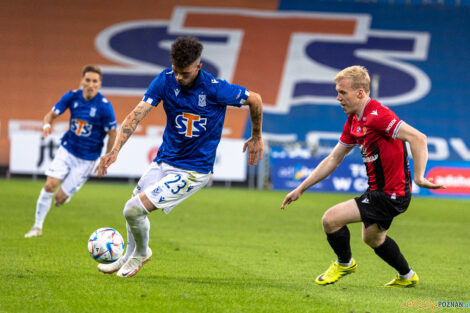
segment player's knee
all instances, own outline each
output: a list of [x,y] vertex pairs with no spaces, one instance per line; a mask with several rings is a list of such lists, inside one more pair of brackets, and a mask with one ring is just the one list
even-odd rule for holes
[[133,197],[127,201],[123,211],[123,214],[126,219],[134,219],[140,216],[145,215],[145,211],[142,205],[137,196]]
[[365,243],[372,248],[374,248],[378,247],[381,243],[381,238],[379,237],[370,235],[366,233],[363,233],[362,235],[362,239],[364,242]]
[[57,185],[53,182],[46,182],[44,186],[44,189],[45,191],[50,193],[55,191]]
[[322,219],[322,225],[325,232],[330,233],[333,228],[334,230],[338,226],[336,222],[332,216],[329,212],[330,211],[326,211],[323,216]]

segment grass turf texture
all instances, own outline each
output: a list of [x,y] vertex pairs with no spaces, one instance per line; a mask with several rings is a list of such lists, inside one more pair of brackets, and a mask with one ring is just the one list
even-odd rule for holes
[[348,195],[308,193],[282,212],[279,208],[285,193],[281,192],[212,188],[202,190],[178,206],[167,216],[160,212],[151,213],[150,245],[153,250],[153,259],[133,278],[125,279],[99,273],[96,268],[97,263],[87,254],[87,239],[94,230],[101,227],[114,227],[125,237],[126,233],[122,209],[134,187],[126,184],[89,182],[63,207],[52,207],[46,220],[43,237],[27,239],[22,237],[33,224],[35,203],[43,182],[18,179],[0,180],[0,239],[0,312],[271,312],[413,312],[419,310],[402,308],[403,301],[424,300],[441,301],[450,300],[467,302],[470,298],[468,241],[470,237],[470,201],[414,198],[408,212],[394,220],[389,235],[396,240],[407,259],[420,276],[420,285],[413,289],[389,289],[381,286],[395,276],[395,271],[380,259],[361,240],[361,224],[350,225],[352,250],[358,265],[358,271],[333,285],[322,287],[314,284],[314,278],[325,270],[335,258],[321,228],[321,217],[326,208],[352,197]]

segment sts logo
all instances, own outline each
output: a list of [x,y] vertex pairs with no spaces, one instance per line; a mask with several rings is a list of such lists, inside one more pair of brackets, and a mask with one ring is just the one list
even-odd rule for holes
[[176,128],[180,134],[184,134],[186,138],[187,137],[198,137],[202,135],[206,130],[206,126],[207,118],[203,118],[198,115],[189,113],[182,113],[175,118]]
[[72,132],[79,136],[87,137],[91,135],[92,129],[92,125],[87,123],[88,122],[78,119],[71,119],[70,124],[70,128]]

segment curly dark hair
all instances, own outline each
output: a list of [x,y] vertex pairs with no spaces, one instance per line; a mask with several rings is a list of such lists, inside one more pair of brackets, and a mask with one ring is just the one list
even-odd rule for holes
[[171,61],[173,65],[179,68],[184,68],[191,64],[195,61],[201,57],[203,46],[196,37],[178,37],[173,43],[171,47]]

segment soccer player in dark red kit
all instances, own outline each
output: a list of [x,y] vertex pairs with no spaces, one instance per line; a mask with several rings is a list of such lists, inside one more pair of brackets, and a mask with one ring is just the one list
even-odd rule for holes
[[287,194],[282,204],[281,209],[299,198],[306,190],[329,176],[340,164],[355,145],[359,146],[369,179],[369,187],[365,193],[359,197],[340,203],[328,209],[322,217],[322,223],[328,241],[338,258],[325,272],[317,277],[315,282],[320,285],[332,284],[342,277],[356,271],[357,265],[352,256],[350,245],[350,233],[346,225],[351,223],[362,222],[362,240],[372,248],[378,256],[398,271],[397,276],[384,286],[393,287],[415,287],[419,280],[417,275],[409,266],[395,241],[386,235],[394,217],[406,211],[411,199],[411,180],[407,157],[405,142],[409,142],[414,163],[414,181],[418,186],[431,189],[440,189],[446,186],[435,184],[428,180],[424,176],[428,155],[426,136],[397,117],[389,108],[370,98],[370,79],[367,69],[361,66],[351,66],[339,72],[335,78],[338,101],[348,117],[338,144],[333,150],[297,188]]

